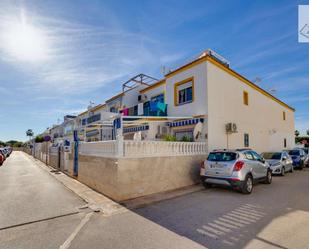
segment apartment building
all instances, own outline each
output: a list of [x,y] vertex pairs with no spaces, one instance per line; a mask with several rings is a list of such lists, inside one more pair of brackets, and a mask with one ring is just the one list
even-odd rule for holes
[[[148,140],[162,140],[167,134],[179,140],[202,141],[207,142],[209,150],[224,148],[232,149],[249,147],[261,152],[267,150],[277,150],[294,147],[294,109],[274,96],[235,71],[231,69],[229,62],[211,50],[207,50],[196,59],[170,72],[161,81],[146,75],[139,75],[131,79],[123,85],[123,91],[105,102],[105,103],[83,113],[78,116],[81,121],[82,130],[92,122],[110,120],[110,113],[117,113],[122,115],[124,120],[136,120],[140,122],[123,125],[123,134],[125,139],[133,139],[135,133],[141,132],[141,138]],[[86,137],[96,137],[84,141],[108,140],[115,137],[111,134],[103,137],[102,127],[86,131]]]

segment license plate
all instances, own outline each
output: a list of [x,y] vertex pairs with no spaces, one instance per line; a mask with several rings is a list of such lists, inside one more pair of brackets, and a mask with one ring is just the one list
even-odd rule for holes
[[211,168],[220,169],[224,168],[224,165],[220,164],[213,164],[212,163]]

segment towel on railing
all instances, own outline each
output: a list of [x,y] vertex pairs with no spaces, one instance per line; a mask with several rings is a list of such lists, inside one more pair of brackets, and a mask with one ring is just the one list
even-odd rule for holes
[[157,104],[157,108],[164,113],[166,112],[166,109],[167,105],[166,104],[162,102],[158,102]]

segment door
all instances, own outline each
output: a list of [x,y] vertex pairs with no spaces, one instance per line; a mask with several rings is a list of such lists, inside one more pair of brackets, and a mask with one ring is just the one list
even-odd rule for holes
[[259,154],[254,151],[251,151],[251,152],[253,155],[255,162],[256,160],[256,165],[257,165],[259,174],[259,178],[262,178],[267,176],[267,172],[268,168],[266,165],[265,161],[264,160]]
[[245,152],[244,153],[245,157],[247,160],[246,159],[246,164],[248,164],[251,169],[251,173],[252,173],[254,179],[260,178],[259,177],[261,173],[259,172],[259,168],[257,164],[256,160],[254,160],[253,153],[252,155],[251,151],[247,151]]

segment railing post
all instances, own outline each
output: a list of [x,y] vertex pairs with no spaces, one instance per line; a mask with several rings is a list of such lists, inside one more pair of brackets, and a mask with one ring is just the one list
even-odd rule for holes
[[117,157],[124,157],[124,140],[122,135],[118,135],[116,139],[117,143]]

